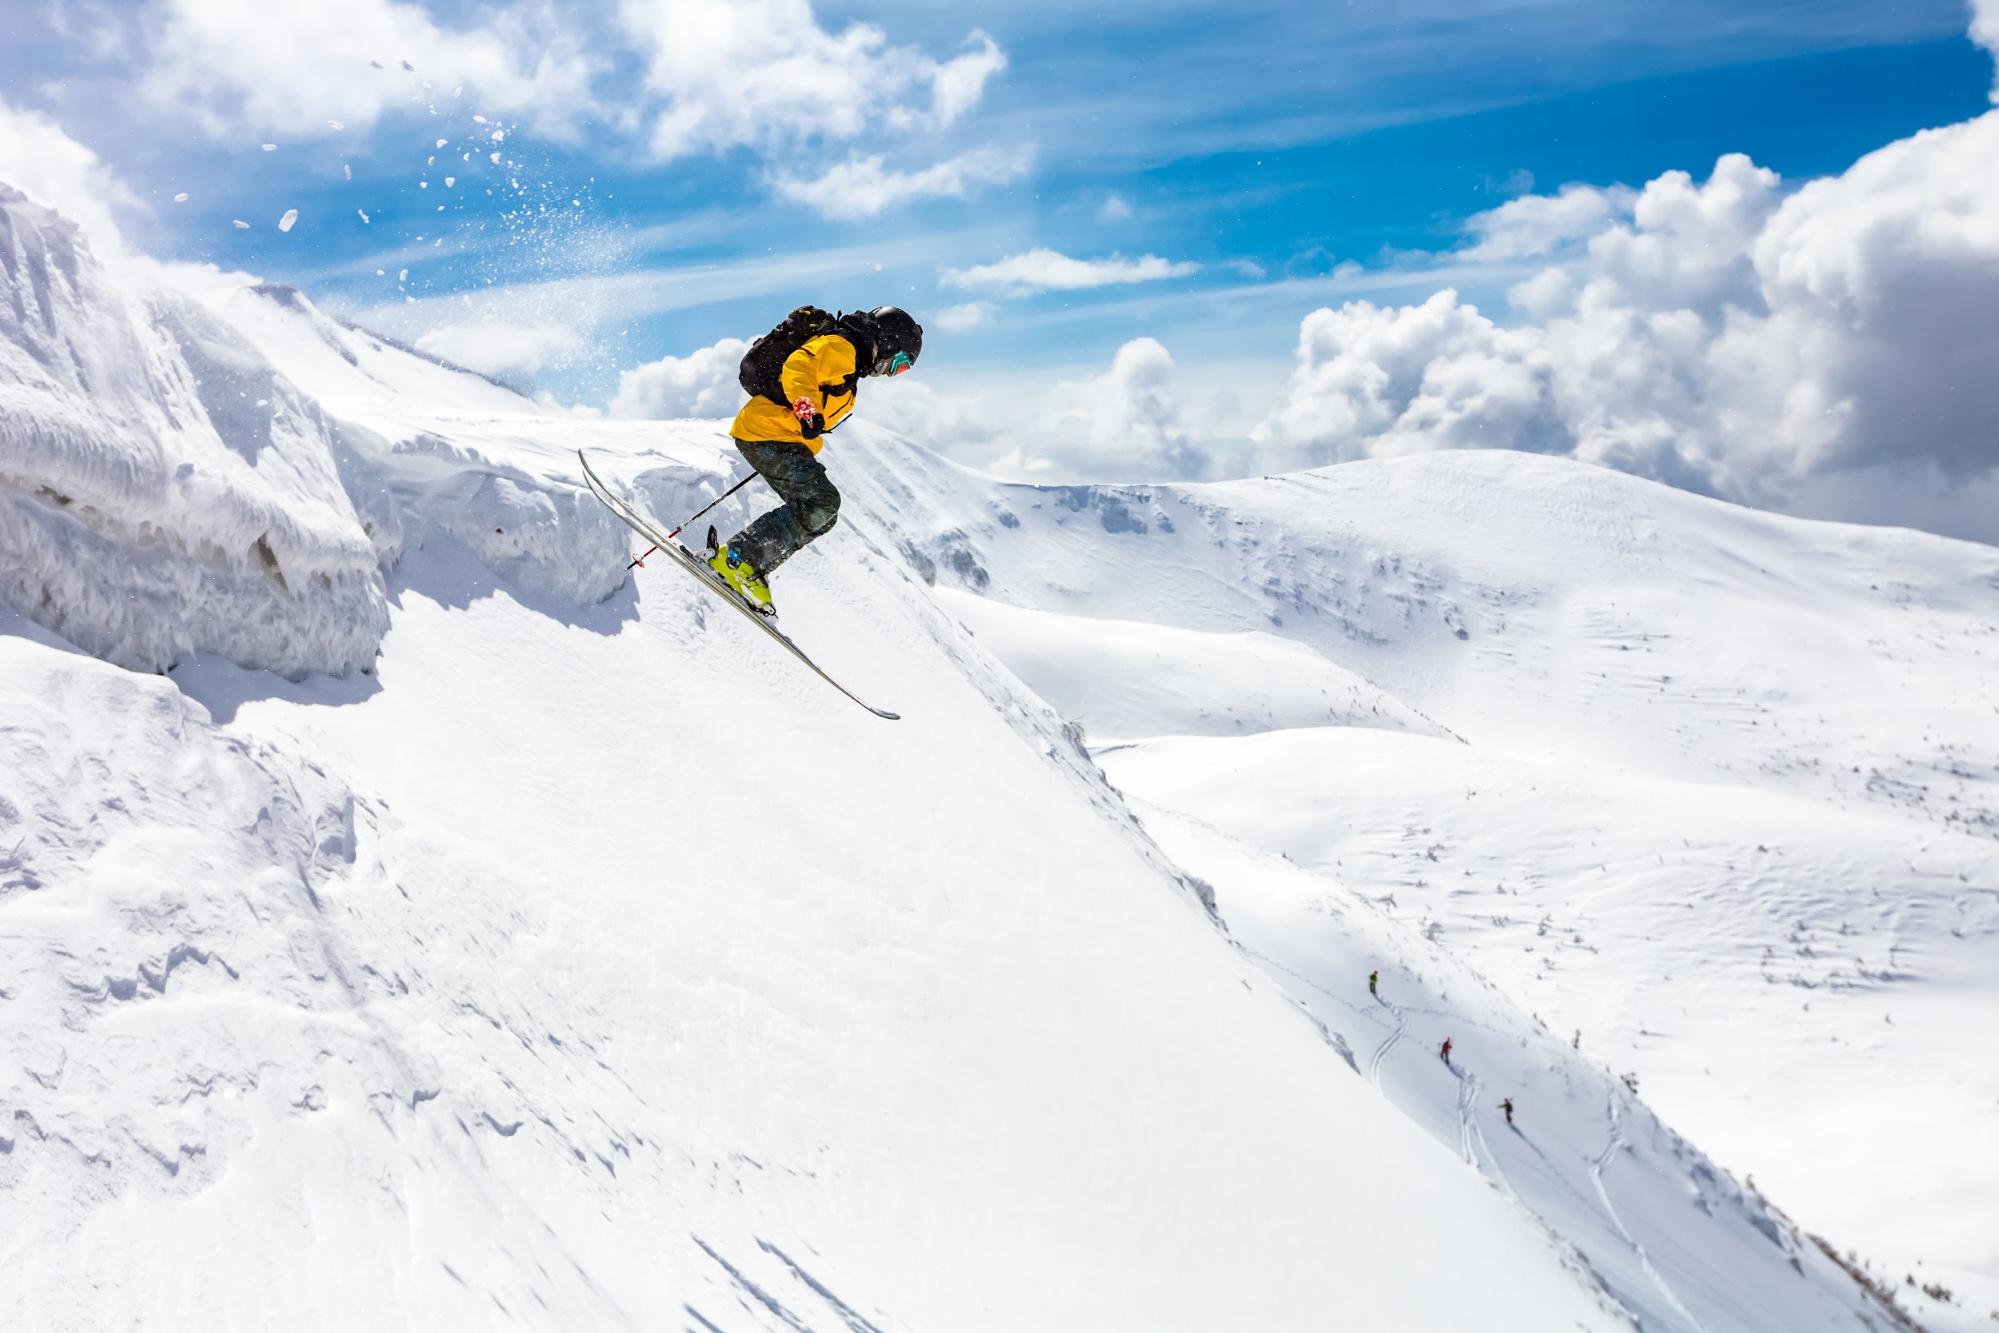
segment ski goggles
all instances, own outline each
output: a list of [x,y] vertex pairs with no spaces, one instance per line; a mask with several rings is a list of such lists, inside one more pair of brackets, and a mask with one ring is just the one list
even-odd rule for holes
[[877,375],[892,376],[899,375],[909,370],[913,364],[911,357],[905,352],[896,352],[891,356],[877,362],[876,371]]

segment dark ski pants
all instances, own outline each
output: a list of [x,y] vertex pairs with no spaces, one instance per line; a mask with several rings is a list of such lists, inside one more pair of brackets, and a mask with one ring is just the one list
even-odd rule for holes
[[762,475],[785,504],[758,517],[727,543],[761,576],[766,576],[790,557],[834,526],[842,499],[816,455],[802,443],[791,441],[737,441],[738,449],[757,472]]

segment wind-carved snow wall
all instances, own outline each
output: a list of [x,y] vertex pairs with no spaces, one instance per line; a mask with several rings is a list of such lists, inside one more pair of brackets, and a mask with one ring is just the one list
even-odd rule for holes
[[337,427],[239,336],[185,296],[161,290],[128,300],[68,221],[0,183],[0,595],[32,619],[95,655],[133,669],[160,669],[188,651],[216,652],[244,665],[296,675],[312,670],[341,673],[372,663],[389,622],[381,561],[392,558],[402,541],[394,506],[372,506],[364,519],[344,483],[366,466],[337,442]]

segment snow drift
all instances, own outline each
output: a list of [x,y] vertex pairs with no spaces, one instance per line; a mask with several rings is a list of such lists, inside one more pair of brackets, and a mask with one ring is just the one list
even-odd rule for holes
[[133,298],[118,288],[69,223],[10,188],[0,187],[0,591],[27,614],[97,655],[134,668],[159,668],[186,651],[211,651],[284,673],[345,671],[371,662],[389,620],[375,546],[343,487],[336,438],[317,407],[268,366],[233,330],[184,297],[158,289]]

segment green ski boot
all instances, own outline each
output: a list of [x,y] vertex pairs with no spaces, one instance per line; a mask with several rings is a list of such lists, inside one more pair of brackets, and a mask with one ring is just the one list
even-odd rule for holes
[[729,588],[763,615],[774,616],[775,610],[767,585],[748,562],[740,558],[733,548],[717,542],[712,527],[710,533],[710,549],[712,553],[707,563]]

